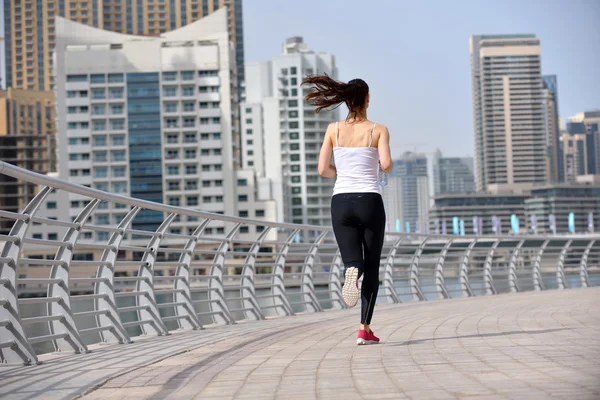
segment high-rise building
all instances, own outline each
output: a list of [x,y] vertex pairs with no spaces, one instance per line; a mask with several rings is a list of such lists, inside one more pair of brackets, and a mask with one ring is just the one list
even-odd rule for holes
[[586,135],[586,144],[585,148],[586,156],[585,174],[600,174],[600,110],[592,111],[579,113],[573,117],[569,117],[566,128],[567,132],[573,135]]
[[[7,162],[28,170],[40,173],[48,173],[56,170],[55,147],[55,118],[54,93],[47,91],[30,91],[10,88],[6,91],[0,91],[0,159]],[[15,212],[22,209],[35,196],[35,185],[23,183],[4,175],[0,175],[0,209]],[[0,230],[4,231],[6,227],[0,226]]]
[[544,126],[547,143],[547,172],[550,182],[557,183],[561,182],[565,179],[562,175],[562,160],[560,144],[560,131],[558,107],[558,92],[556,75],[547,75],[542,77],[543,87],[542,95],[543,99]]
[[[243,211],[248,215],[274,219],[274,203],[255,201],[253,176],[236,171],[234,149],[238,141],[233,126],[238,110],[235,100],[236,70],[230,47],[226,10],[220,10],[201,20],[157,37],[144,37],[108,32],[57,17],[56,83],[60,162],[60,178],[98,189],[176,206],[182,206],[235,216]],[[155,230],[163,219],[162,213],[147,212],[133,222],[134,229]],[[106,224],[121,220],[126,211],[108,203],[96,223]],[[189,233],[199,224],[189,218],[171,223],[171,231]],[[72,195],[70,199],[70,216],[78,215],[84,205],[84,198]],[[225,232],[225,225],[210,227],[217,235]]]
[[561,165],[562,169],[561,175],[565,182],[572,183],[576,182],[578,176],[590,174],[590,163],[588,159],[588,150],[593,142],[588,142],[588,136],[584,133],[571,133],[566,131],[561,134],[560,142],[562,159]]
[[540,41],[533,35],[483,35],[470,37],[471,68],[474,114],[476,190],[485,191],[491,184],[500,187],[529,186],[536,184],[542,184],[548,182],[547,149],[543,97],[543,85],[541,72]]
[[[384,204],[387,203],[386,210],[386,215],[388,215],[388,222],[391,227],[397,225],[396,221],[391,219],[393,216],[397,216],[396,220],[400,220],[400,227],[402,231],[421,232],[425,232],[427,228],[429,205],[429,198],[428,161],[426,155],[409,152],[405,152],[402,158],[394,162],[394,169],[390,175],[390,180],[398,180],[398,184],[393,184],[389,189],[385,188],[383,192],[390,191],[384,194]],[[401,199],[396,198],[399,193],[401,195]]]
[[225,7],[228,9],[228,27],[231,39],[236,45],[235,51],[239,80],[243,82],[244,66],[242,0],[137,0],[4,0],[5,55],[6,63],[6,86],[32,90],[52,90],[54,86],[52,67],[52,54],[56,46],[57,30],[54,17],[59,16],[73,21],[111,31],[127,34],[153,36],[182,27]]
[[473,161],[473,157],[443,157],[441,151],[437,150],[434,156],[433,163],[434,192],[436,197],[443,194],[460,193],[467,193],[475,191],[475,186]]
[[319,176],[317,168],[319,151],[326,129],[339,116],[336,111],[315,114],[312,107],[303,101],[308,89],[300,86],[304,76],[308,74],[327,74],[336,79],[337,73],[334,56],[327,53],[315,53],[308,48],[301,37],[295,37],[287,40],[281,54],[268,61],[246,64],[246,101],[241,104],[242,150],[242,165],[247,168],[254,168],[262,179],[262,187],[266,190],[271,189],[278,206],[277,219],[288,222],[324,225],[331,225],[330,204],[334,180]]

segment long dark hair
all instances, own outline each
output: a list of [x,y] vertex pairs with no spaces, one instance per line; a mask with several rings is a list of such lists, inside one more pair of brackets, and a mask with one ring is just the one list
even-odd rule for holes
[[316,106],[315,113],[318,113],[324,109],[334,109],[345,103],[349,110],[347,119],[356,118],[358,113],[365,107],[367,95],[369,94],[369,88],[366,82],[361,79],[354,79],[346,83],[334,80],[326,74],[322,75],[315,75],[307,76],[302,83],[302,85],[312,85],[304,100]]

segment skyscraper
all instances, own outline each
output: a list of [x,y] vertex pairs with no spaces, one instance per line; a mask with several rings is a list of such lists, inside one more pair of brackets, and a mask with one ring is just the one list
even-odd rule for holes
[[[394,227],[396,223],[394,216],[400,221],[400,227],[402,231],[410,230],[412,232],[424,232],[427,228],[429,204],[429,188],[427,159],[426,155],[409,152],[405,152],[402,158],[394,162],[394,169],[390,175],[390,181],[398,180],[384,189],[384,205],[386,205],[386,215],[388,219],[388,224],[390,228]],[[401,195],[399,200],[397,195]]]
[[467,193],[475,191],[475,186],[473,166],[473,157],[443,157],[441,151],[437,150],[434,157],[433,164],[434,192],[436,196],[445,194],[460,193]]
[[586,163],[584,170],[587,175],[600,174],[600,110],[596,110],[579,113],[576,115],[568,118],[567,127],[566,125],[567,132],[573,135],[586,135],[585,142]]
[[[255,201],[253,176],[235,170],[234,144],[238,142],[233,124],[238,112],[235,96],[236,70],[231,55],[226,12],[222,9],[203,19],[159,37],[144,37],[108,32],[57,17],[56,85],[61,178],[98,189],[171,205],[199,208],[205,211],[235,215],[243,211],[248,215],[274,218],[274,204]],[[163,219],[162,213],[147,211],[141,213],[133,223],[134,229],[155,230]],[[102,224],[117,224],[127,211],[108,203],[94,222]],[[190,233],[199,223],[188,216],[171,224],[171,233]],[[69,199],[71,216],[77,215],[85,204],[82,197],[73,194]],[[225,224],[210,226],[210,233],[225,234]],[[97,232],[98,240],[107,240],[105,232]]]
[[334,56],[327,53],[316,53],[310,50],[299,36],[287,40],[283,48],[283,53],[268,61],[251,63],[246,66],[246,101],[241,104],[242,150],[242,165],[247,168],[255,168],[265,187],[270,187],[277,203],[279,220],[297,223],[331,225],[330,201],[334,180],[319,176],[317,168],[319,151],[327,126],[338,118],[338,111],[315,114],[312,107],[303,101],[308,89],[300,86],[304,76],[311,74],[327,74],[336,79],[337,73]]
[[[54,93],[46,91],[30,91],[10,88],[5,91],[0,91],[0,159],[22,168],[40,173],[54,172],[56,168],[55,151],[55,118]],[[0,210],[16,212],[23,209],[36,193],[35,185],[22,182],[4,175],[0,175]],[[0,223],[0,232],[6,232],[12,225],[12,221],[3,219]]]
[[243,81],[244,52],[243,45],[242,0],[138,0],[4,0],[5,53],[6,65],[6,86],[32,90],[52,90],[54,86],[51,68],[52,64],[52,53],[55,49],[57,33],[54,18],[58,16],[84,24],[115,32],[148,36],[156,36],[162,33],[182,27],[208,15],[221,8],[228,7],[228,27],[231,39],[236,45],[236,62],[238,66],[238,78]]
[[548,159],[547,163],[549,180],[554,183],[562,182],[564,178],[562,175],[562,159],[560,145],[560,132],[558,106],[558,92],[556,75],[547,75],[542,77],[543,87],[543,105],[545,133],[547,142],[547,155]]
[[534,184],[542,184],[548,181],[548,172],[547,145],[542,96],[543,83],[541,74],[540,41],[533,35],[484,35],[470,37],[471,70],[474,113],[475,153],[475,167],[476,187],[477,191],[485,191],[491,184],[499,187],[516,185],[525,187]]

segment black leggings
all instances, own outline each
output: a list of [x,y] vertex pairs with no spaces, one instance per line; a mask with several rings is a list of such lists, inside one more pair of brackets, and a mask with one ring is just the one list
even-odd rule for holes
[[334,232],[345,268],[356,267],[359,271],[359,277],[364,274],[361,290],[361,324],[370,324],[377,297],[379,285],[379,270],[381,255],[385,232],[385,223],[386,217],[382,197],[377,193],[348,193],[333,195],[331,204],[332,222]]

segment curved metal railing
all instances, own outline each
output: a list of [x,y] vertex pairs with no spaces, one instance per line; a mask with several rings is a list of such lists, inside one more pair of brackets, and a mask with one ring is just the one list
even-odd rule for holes
[[[92,343],[128,343],[138,335],[166,335],[177,329],[200,329],[207,324],[232,324],[240,320],[259,320],[271,317],[345,308],[341,295],[342,275],[341,258],[330,227],[289,224],[234,217],[169,206],[96,190],[25,170],[0,161],[0,173],[40,187],[30,204],[18,212],[0,210],[0,221],[9,226],[8,232],[0,237],[0,357],[3,362],[38,363],[38,354],[55,351],[87,352]],[[541,237],[523,236],[455,236],[387,233],[381,260],[379,302],[397,303],[404,301],[486,295],[531,290],[560,289],[598,285],[600,281],[600,236]],[[160,225],[153,231],[133,228],[137,221],[145,222],[150,212],[163,214]],[[76,201],[82,206],[77,216],[70,217],[67,201]],[[49,199],[55,199],[58,217],[49,217],[47,206]],[[118,212],[122,213],[114,224],[106,219]],[[185,219],[185,228],[175,228]]]

